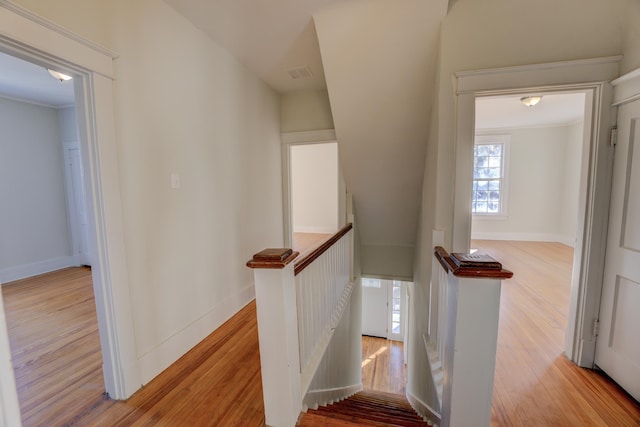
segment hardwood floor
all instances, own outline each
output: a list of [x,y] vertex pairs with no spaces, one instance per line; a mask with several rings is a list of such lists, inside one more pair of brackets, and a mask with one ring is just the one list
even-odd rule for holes
[[640,426],[640,405],[604,375],[596,371],[579,368],[568,360],[563,353],[570,295],[571,269],[573,254],[572,248],[558,243],[483,241],[474,241],[472,246],[493,256],[515,273],[513,279],[503,282],[491,426]]
[[104,389],[102,362],[90,268],[75,268],[62,270],[52,273],[2,285],[3,295],[14,370],[24,426],[62,425],[69,416],[85,406],[101,400]]
[[90,269],[67,269],[34,278],[3,285],[2,287],[22,416],[24,426],[213,426],[264,426],[264,420],[255,303],[249,305],[125,402],[110,400],[104,393],[101,364],[101,356]]
[[362,343],[362,382],[363,388],[372,390],[405,395],[406,373],[406,368],[404,362],[404,348],[402,342],[367,336],[363,336]]
[[[101,361],[90,273],[89,269],[69,269],[47,275],[2,286],[22,412],[25,426],[263,426],[264,422],[255,303],[249,305],[125,402],[116,402],[103,395]],[[640,426],[640,406],[602,374],[573,366],[562,354],[567,309],[571,258],[571,249],[558,244],[524,244],[516,242],[476,242],[487,252],[493,255],[515,272],[515,277],[503,284],[492,420],[492,426]],[[404,381],[398,377],[403,369],[401,344],[385,340],[368,341],[363,339],[363,387],[404,394]],[[55,286],[56,278],[68,284],[59,288]]]

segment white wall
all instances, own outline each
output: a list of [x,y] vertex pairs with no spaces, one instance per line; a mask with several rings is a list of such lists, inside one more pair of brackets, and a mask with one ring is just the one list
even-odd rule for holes
[[75,107],[68,107],[66,108],[61,108],[57,110],[59,127],[60,133],[60,139],[62,143],[67,142],[78,142],[78,128],[77,124],[76,111]]
[[338,152],[337,143],[321,143],[323,144],[291,145],[291,171],[293,231],[308,233],[334,233],[339,229],[338,206],[339,195],[338,178]]
[[[474,216],[472,223],[472,238],[481,239],[504,240],[555,241],[573,246],[575,242],[580,165],[582,141],[582,122],[574,125],[524,129],[502,130],[498,133],[511,135],[508,177],[507,218],[502,219],[479,216]],[[478,132],[480,136],[488,132]]]
[[300,91],[284,93],[281,97],[281,132],[297,132],[315,130],[335,129],[327,91],[325,90],[317,91]]
[[[116,62],[115,111],[125,236],[137,353],[145,383],[216,328],[254,297],[253,274],[244,264],[255,253],[267,247],[279,247],[283,242],[279,96],[229,54],[162,1],[147,0],[138,2],[116,1],[113,46],[119,56]],[[171,189],[171,173],[180,174],[181,188]]]
[[[233,57],[161,0],[90,2],[62,0],[55,5],[27,0],[17,2],[39,14],[115,51],[114,111],[122,210],[129,289],[133,310],[133,328],[141,382],[147,382],[219,326],[254,297],[253,276],[245,264],[258,250],[283,245],[279,96]],[[171,173],[180,174],[181,189],[171,189]]]
[[0,145],[0,237],[0,282],[6,282],[53,270],[71,265],[64,181],[63,158],[59,134],[58,116],[56,109],[0,98],[0,127],[2,134]]

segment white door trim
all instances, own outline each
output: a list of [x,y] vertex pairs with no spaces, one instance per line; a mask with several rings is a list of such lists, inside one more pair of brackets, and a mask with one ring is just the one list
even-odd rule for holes
[[590,367],[594,364],[595,340],[592,333],[593,321],[597,318],[603,277],[606,227],[608,216],[612,153],[608,145],[609,131],[615,117],[611,110],[612,88],[609,82],[618,76],[620,56],[611,57],[456,73],[456,113],[454,205],[453,214],[452,251],[465,252],[470,250],[472,157],[475,128],[475,100],[477,96],[531,92],[581,90],[592,95],[592,104],[591,138],[587,161],[583,166],[587,173],[582,186],[585,215],[578,233],[575,259],[579,260],[572,289],[570,313],[568,324],[565,351],[569,358],[580,365]]
[[[118,168],[113,98],[113,61],[115,54],[77,35],[6,0],[1,0],[0,6],[0,50],[9,54],[43,66],[53,67],[74,76],[79,133],[87,192],[87,214],[90,219],[90,249],[95,261],[92,270],[101,343],[106,390],[113,399],[126,399],[140,387],[139,372],[135,350],[135,342],[124,241]],[[11,357],[7,349],[0,349],[0,357]]]
[[[321,130],[294,132],[281,133],[282,155],[282,172],[283,194],[283,216],[284,246],[288,248],[293,248],[293,231],[292,208],[291,157],[291,147],[295,145],[305,145],[337,142],[336,134],[334,129]],[[344,204],[341,197],[339,201],[339,210],[342,210]],[[339,184],[342,178],[339,176]],[[341,169],[339,168],[339,174],[341,174]],[[341,223],[340,226],[345,225]]]

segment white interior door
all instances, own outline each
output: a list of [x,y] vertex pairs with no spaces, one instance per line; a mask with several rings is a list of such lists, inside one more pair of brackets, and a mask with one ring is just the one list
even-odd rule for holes
[[620,106],[618,112],[618,135],[615,155],[604,279],[600,311],[600,328],[596,346],[595,363],[636,399],[640,401],[640,334],[638,330],[640,321],[640,99]]
[[388,314],[388,288],[386,280],[367,278],[362,278],[362,334],[377,337],[387,338]]

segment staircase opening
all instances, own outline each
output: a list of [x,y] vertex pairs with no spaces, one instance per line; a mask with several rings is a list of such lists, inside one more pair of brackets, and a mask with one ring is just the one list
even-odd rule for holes
[[407,313],[408,303],[407,289],[410,284],[407,282],[369,277],[362,277],[362,382],[364,390],[373,390],[404,395],[406,382],[406,355],[404,343],[407,331],[408,319]]

